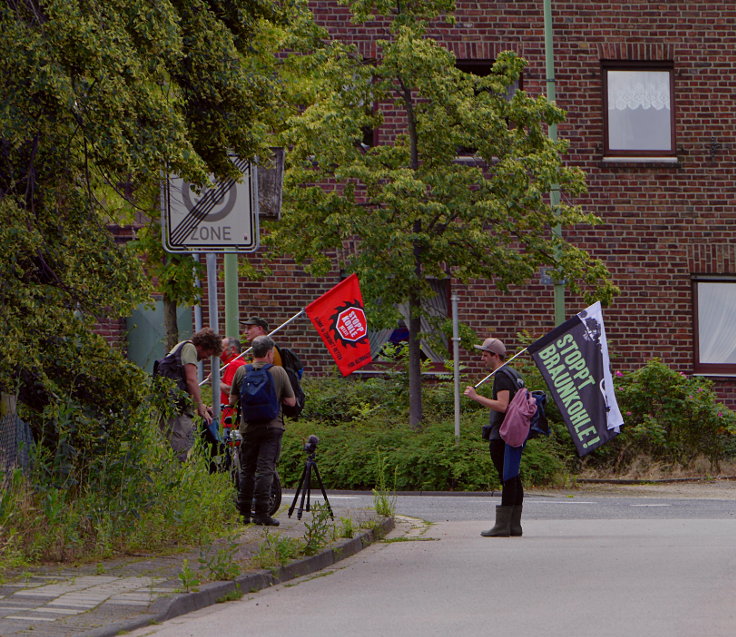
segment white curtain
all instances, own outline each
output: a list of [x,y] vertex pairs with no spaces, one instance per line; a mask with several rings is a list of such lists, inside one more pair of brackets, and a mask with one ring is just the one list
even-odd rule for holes
[[698,287],[698,296],[699,358],[701,363],[728,364],[736,364],[736,282],[699,282]]
[[666,71],[608,71],[607,79],[608,83],[608,109],[621,111],[641,108],[646,110],[651,109],[660,110],[665,109],[670,110],[670,73]]

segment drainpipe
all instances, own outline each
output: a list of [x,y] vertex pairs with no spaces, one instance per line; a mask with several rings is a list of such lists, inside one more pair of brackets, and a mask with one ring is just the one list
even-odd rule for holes
[[[546,87],[547,99],[554,104],[556,100],[553,42],[552,11],[551,0],[544,0],[544,27],[545,49],[546,81]],[[564,281],[556,281],[554,283],[554,308],[555,324],[559,325],[565,321],[565,286]],[[550,193],[550,204],[554,210],[560,205],[560,190],[558,184],[553,184]],[[557,142],[557,124],[549,124],[548,135],[552,141]],[[561,238],[562,234],[561,224],[557,224],[552,229],[554,234]]]
[[239,309],[238,286],[238,255],[234,253],[227,253],[224,255],[225,311],[225,329],[223,336],[239,338]]

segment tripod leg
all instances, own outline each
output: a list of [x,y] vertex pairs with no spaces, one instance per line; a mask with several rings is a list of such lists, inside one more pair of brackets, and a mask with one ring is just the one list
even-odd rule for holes
[[325,490],[323,484],[316,462],[314,462],[314,469],[317,480],[329,512],[331,517],[334,521],[334,515]]
[[304,470],[304,487],[302,494],[299,508],[297,510],[297,518],[301,519],[303,511],[305,510],[305,497],[307,502],[306,510],[310,511],[310,496],[311,474],[311,464],[309,460],[306,463]]
[[[301,475],[300,481],[293,500],[288,511],[288,516],[291,517],[300,494],[304,485],[304,482],[307,470],[306,465]],[[300,508],[298,515],[299,518],[301,518],[301,510]]]

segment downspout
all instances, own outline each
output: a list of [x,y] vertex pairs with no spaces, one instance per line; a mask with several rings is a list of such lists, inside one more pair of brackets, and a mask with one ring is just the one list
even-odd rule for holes
[[[553,49],[552,0],[544,0],[544,27],[545,49],[546,81],[546,87],[547,99],[554,104],[556,102],[554,54]],[[565,322],[565,284],[563,280],[554,280],[554,308],[555,326]],[[554,184],[550,191],[550,205],[555,211],[560,204],[560,190],[558,184]],[[553,142],[557,142],[557,124],[549,124],[548,131],[549,137]],[[560,224],[556,224],[552,230],[557,237],[562,237],[562,229]]]

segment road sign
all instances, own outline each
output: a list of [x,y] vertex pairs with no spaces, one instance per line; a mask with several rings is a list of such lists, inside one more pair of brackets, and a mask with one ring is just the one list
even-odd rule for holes
[[242,181],[228,180],[214,183],[212,187],[196,193],[189,183],[176,176],[169,176],[164,184],[162,193],[163,245],[165,250],[172,253],[209,252],[227,253],[254,252],[259,246],[258,207],[258,183],[255,165],[235,157],[230,158],[243,174]]

